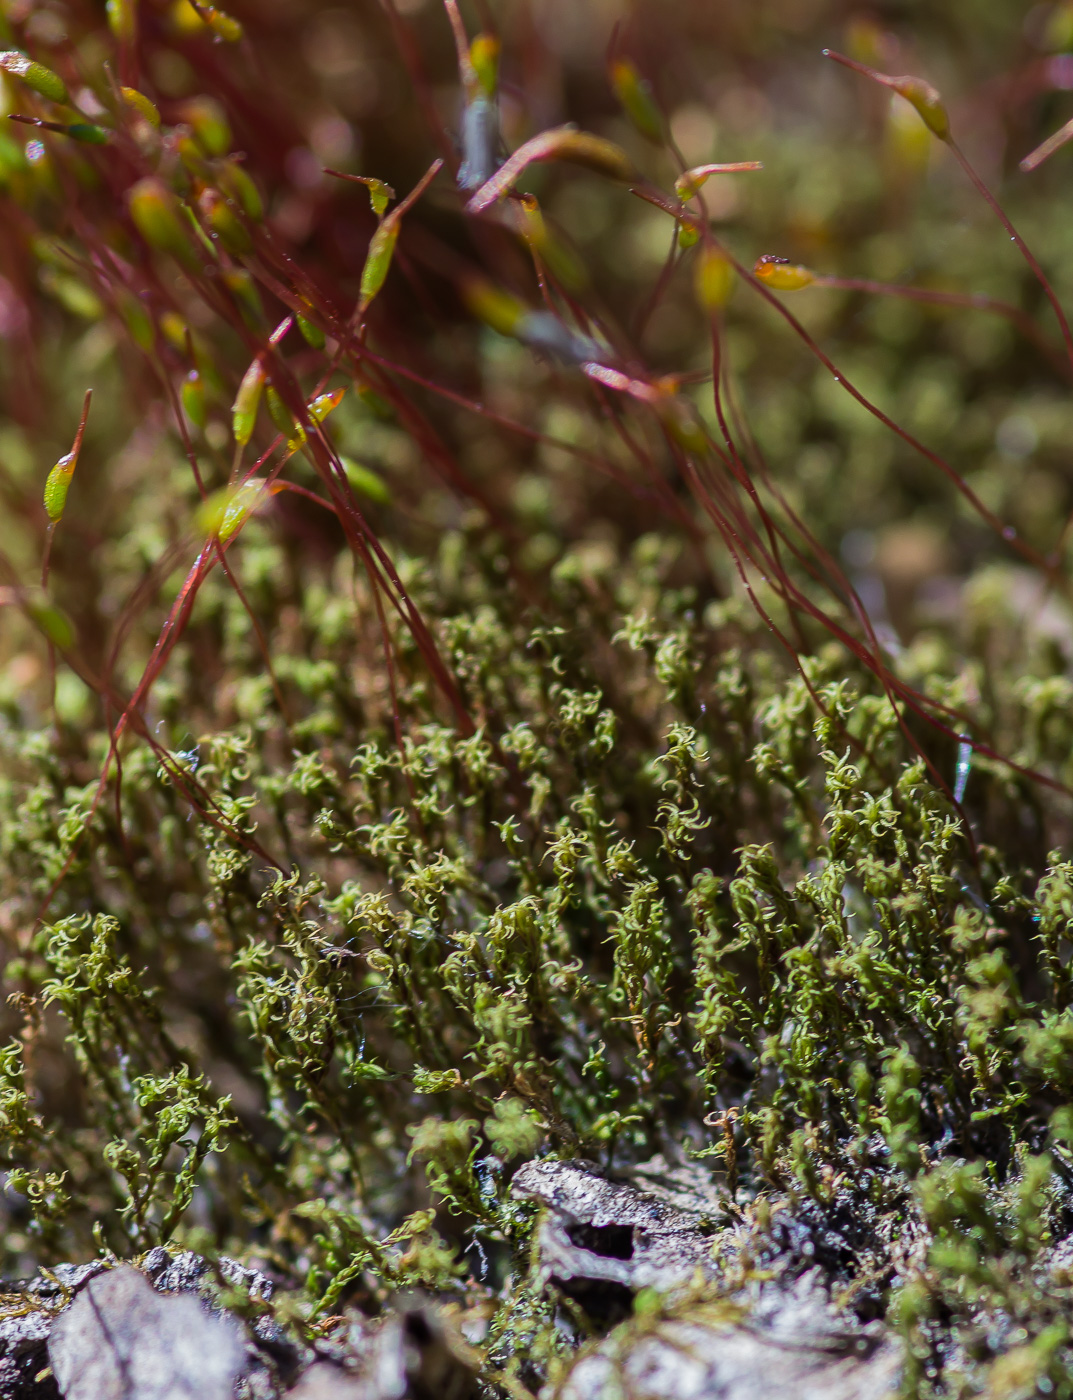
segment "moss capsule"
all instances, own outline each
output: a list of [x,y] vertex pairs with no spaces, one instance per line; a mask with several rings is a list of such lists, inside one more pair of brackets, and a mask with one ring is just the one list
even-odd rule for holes
[[650,83],[642,77],[635,65],[628,59],[620,57],[611,62],[609,72],[611,85],[617,99],[637,130],[649,140],[657,144],[662,144],[664,137],[664,123],[662,115],[656,103]]
[[147,177],[138,182],[128,193],[128,204],[133,221],[146,242],[155,249],[169,252],[181,258],[190,259],[191,250],[188,233],[176,198],[160,179]]
[[399,223],[390,219],[384,221],[375,231],[371,240],[361,278],[359,308],[363,313],[384,285],[390,267],[399,232]]
[[56,103],[67,103],[69,99],[67,89],[63,81],[56,73],[17,50],[0,51],[0,69],[19,79],[28,87],[42,96]]
[[245,447],[251,439],[266,379],[264,368],[259,358],[253,361],[247,370],[241,382],[232,407],[232,424],[235,441],[241,447]]
[[305,340],[313,349],[323,349],[326,342],[325,335],[321,329],[303,315],[298,314],[297,319],[298,329]]
[[133,42],[136,35],[137,19],[135,0],[106,0],[106,15],[109,26],[115,38],[121,43],[129,44]]
[[186,376],[181,387],[181,397],[183,408],[190,422],[197,428],[203,431],[206,425],[207,419],[205,392],[201,376],[197,369],[191,369]]
[[816,275],[805,266],[792,264],[787,259],[771,255],[764,255],[755,263],[754,272],[755,277],[773,290],[786,291],[800,290],[816,282]]
[[143,93],[132,87],[121,87],[120,92],[124,102],[131,110],[147,122],[153,128],[159,130],[161,123],[160,113],[155,104]]
[[700,250],[696,265],[694,282],[697,299],[704,310],[712,312],[725,305],[732,293],[735,277],[733,266],[723,254],[713,247],[705,247]]

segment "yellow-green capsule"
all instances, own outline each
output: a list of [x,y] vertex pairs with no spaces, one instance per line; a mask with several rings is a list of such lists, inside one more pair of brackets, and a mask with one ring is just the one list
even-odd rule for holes
[[295,436],[297,425],[273,385],[269,383],[266,387],[266,405],[273,424],[284,437],[289,440]]
[[203,431],[206,425],[207,417],[204,387],[200,374],[196,368],[190,370],[184,379],[181,389],[182,405],[187,417],[194,426]]
[[579,290],[587,280],[584,266],[573,255],[567,247],[554,238],[548,229],[536,197],[531,194],[523,194],[519,201],[523,236],[533,252],[539,257],[550,272],[570,290]]
[[700,229],[696,224],[688,220],[683,219],[678,221],[677,242],[680,250],[685,251],[696,245],[700,238]]
[[383,181],[374,177],[358,176],[347,176],[352,182],[364,185],[367,189],[372,209],[378,219],[383,216],[390,202],[396,198],[395,190]]
[[162,313],[159,318],[159,327],[166,340],[180,353],[186,352],[190,348],[189,329],[185,321],[177,312],[169,310]]
[[24,602],[25,612],[49,641],[62,651],[71,647],[75,639],[74,627],[67,615],[45,598],[32,596]]
[[[320,425],[340,405],[346,391],[341,388],[318,396],[306,405],[306,411],[311,421]],[[288,434],[288,446],[291,452],[298,452],[307,442],[307,433],[301,425],[292,421],[287,428],[283,426],[284,416],[289,417],[284,406],[280,402],[281,418],[273,420],[283,433]],[[270,387],[268,391],[270,395],[274,392]]]
[[225,509],[218,531],[218,537],[222,543],[226,543],[231,539],[248,517],[256,504],[261,493],[261,488],[248,482],[237,490]]
[[0,69],[19,79],[35,92],[56,103],[66,103],[70,100],[64,82],[56,73],[17,50],[0,51]]
[[126,328],[137,345],[145,352],[151,351],[155,342],[156,333],[153,321],[143,302],[133,294],[123,290],[117,294],[116,306]]
[[116,39],[122,43],[132,43],[136,33],[136,7],[135,0],[106,0],[106,14],[109,26]]
[[916,109],[927,128],[942,141],[946,141],[950,134],[950,124],[947,110],[938,91],[929,83],[922,79],[911,76],[904,76],[890,81],[889,85]]
[[217,536],[221,542],[226,544],[234,535],[257,504],[263,490],[263,484],[255,481],[250,481],[215,492],[203,501],[196,512],[195,518],[198,528],[207,534]]
[[49,520],[56,524],[62,517],[70,484],[77,461],[75,454],[69,453],[59,459],[47,476],[43,497],[43,501]]
[[297,318],[298,327],[302,336],[311,347],[318,350],[324,348],[326,341],[325,335],[321,329],[302,315],[298,313]]
[[639,132],[652,142],[662,144],[664,137],[664,127],[663,118],[655,101],[651,85],[642,77],[632,61],[619,57],[610,64],[610,79],[613,90],[624,110]]
[[392,499],[390,490],[380,477],[363,465],[346,456],[340,458],[350,484],[353,489],[378,504],[389,505]]
[[144,94],[135,88],[125,86],[120,89],[121,96],[127,105],[155,129],[159,130],[161,123],[160,113],[155,104]]
[[791,264],[788,259],[770,255],[763,255],[754,265],[754,274],[757,279],[773,290],[786,291],[800,290],[814,283],[816,279],[815,273],[803,265]]
[[170,24],[174,31],[183,37],[191,37],[202,34],[204,30],[204,22],[194,5],[188,0],[173,0],[168,13]]
[[1073,49],[1073,6],[1066,1],[1055,6],[1047,20],[1043,34],[1043,44],[1048,53],[1062,53]]
[[[344,398],[346,390],[342,388],[319,395],[306,405],[306,410],[311,420],[317,424],[322,424],[333,411],[337,408]],[[306,437],[304,430],[299,429],[300,440],[296,443],[291,442],[290,446],[295,450],[304,444]]]
[[87,391],[84,400],[80,420],[71,451],[60,458],[52,468],[46,480],[43,496],[44,506],[51,524],[57,525],[63,514],[70,484],[76,468],[84,436],[93,391]]
[[713,247],[701,248],[697,260],[695,274],[695,289],[698,301],[704,310],[712,312],[726,304],[733,289],[735,277],[733,266],[723,254]]
[[259,358],[253,361],[247,370],[241,382],[232,407],[233,434],[237,444],[241,447],[245,447],[251,439],[266,378],[264,367]]
[[477,79],[486,96],[490,98],[495,97],[498,81],[498,70],[501,47],[499,39],[488,33],[482,32],[473,39],[469,52],[470,60]]
[[86,283],[74,276],[63,273],[54,268],[47,266],[40,269],[39,278],[42,288],[73,314],[89,320],[95,320],[101,317],[104,309],[99,297]]
[[399,232],[399,223],[390,217],[378,226],[371,239],[361,279],[359,309],[363,313],[384,285],[391,263]]
[[235,211],[219,192],[210,188],[205,188],[198,197],[198,206],[212,234],[229,253],[240,258],[253,250],[253,240]]
[[321,423],[341,404],[346,392],[345,388],[340,388],[335,390],[323,393],[311,401],[307,406],[307,411],[311,419],[317,423]]
[[227,42],[237,42],[243,37],[244,31],[242,25],[235,19],[225,12],[215,7],[206,5],[200,5],[197,10],[202,20],[217,38]]
[[660,419],[671,439],[686,451],[696,455],[705,455],[709,445],[702,427],[692,406],[680,396],[674,395],[667,400],[660,410]]
[[232,160],[221,163],[219,170],[218,179],[220,187],[243,211],[247,217],[256,222],[262,221],[264,214],[263,201],[255,183],[243,166]]
[[265,316],[264,308],[256,284],[246,268],[235,267],[223,270],[220,279],[236,299],[240,311],[249,324],[255,328],[260,328]]
[[182,120],[190,127],[197,142],[206,155],[213,156],[223,156],[231,146],[232,135],[225,111],[219,102],[208,96],[202,95],[187,100],[178,111]]
[[[382,287],[389,271],[403,216],[424,193],[443,165],[443,159],[438,159],[431,165],[422,178],[396,208],[381,221],[371,238],[362,274],[358,310],[362,316]],[[370,187],[370,197],[389,195],[393,192],[379,181],[371,182],[365,179],[359,179]]]
[[213,172],[201,148],[189,132],[180,127],[169,141],[170,148],[179,159],[179,167],[173,167],[172,181],[175,187],[187,196],[192,186],[188,176],[202,183],[210,183],[213,178]]
[[128,193],[128,204],[133,221],[147,243],[158,250],[170,252],[182,258],[191,256],[189,239],[178,202],[162,181],[154,177],[147,177],[136,183]]
[[945,142],[950,140],[950,125],[948,112],[937,89],[925,80],[913,75],[892,76],[881,72],[867,65],[834,50],[824,48],[823,55],[859,73],[897,93],[914,107],[928,129],[939,139]]
[[482,280],[475,279],[463,288],[463,297],[471,312],[493,329],[505,336],[513,336],[527,309],[523,303],[509,293]]

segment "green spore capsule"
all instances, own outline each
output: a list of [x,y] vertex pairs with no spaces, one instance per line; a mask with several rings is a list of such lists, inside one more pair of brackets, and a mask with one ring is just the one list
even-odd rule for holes
[[392,260],[399,232],[399,222],[389,218],[376,229],[371,240],[361,278],[359,310],[365,311],[384,285]]
[[50,521],[55,524],[62,518],[69,488],[74,472],[77,459],[72,452],[59,459],[50,472],[46,480],[43,499],[45,508]]
[[265,397],[269,415],[275,427],[288,440],[295,436],[296,425],[277,391],[273,385],[267,384]]
[[609,73],[612,88],[621,105],[633,124],[640,133],[655,144],[661,144],[664,138],[664,122],[650,85],[640,74],[635,65],[626,58],[618,58],[611,63]]
[[28,598],[25,604],[26,613],[43,634],[46,639],[61,650],[66,650],[74,644],[75,638],[74,627],[67,615],[45,598]]
[[253,242],[248,231],[235,211],[224,197],[211,188],[205,188],[198,198],[198,207],[208,226],[211,234],[232,256],[240,257],[252,252]]
[[125,104],[153,128],[159,130],[161,126],[161,119],[159,111],[155,104],[142,92],[132,87],[124,86],[119,90]]
[[297,322],[300,333],[306,341],[312,348],[321,349],[325,348],[326,338],[320,328],[299,313],[297,317]]
[[82,444],[93,391],[87,390],[83,403],[79,424],[71,450],[57,461],[47,477],[43,495],[44,506],[51,524],[56,525],[63,516],[70,484],[76,468]]
[[252,482],[241,485],[227,503],[217,533],[221,543],[228,543],[244,523],[257,503],[261,493],[261,486]]
[[350,484],[355,491],[380,505],[389,505],[392,499],[390,489],[379,476],[368,468],[348,457],[344,456],[340,458]]
[[498,83],[498,72],[501,47],[499,39],[494,35],[482,32],[476,36],[470,47],[469,56],[477,79],[485,94],[490,98],[495,96]]
[[248,368],[241,382],[232,407],[232,422],[235,441],[241,447],[245,447],[251,439],[266,379],[264,367],[258,358]]
[[69,99],[68,91],[63,81],[56,73],[17,50],[0,51],[0,69],[19,79],[28,87],[42,96],[56,103],[67,103]]
[[250,175],[240,164],[232,160],[220,164],[218,176],[220,187],[243,211],[253,222],[260,222],[264,216],[264,204],[256,185]]
[[241,23],[225,12],[213,6],[199,6],[199,13],[216,38],[226,42],[237,42],[242,39],[244,32]]
[[128,195],[128,204],[133,221],[144,239],[152,247],[188,259],[191,255],[189,236],[180,211],[180,206],[174,196],[160,180],[153,177],[146,177],[133,186]]
[[106,15],[110,29],[117,40],[122,43],[132,43],[136,33],[136,11],[135,0],[106,0]]
[[307,406],[307,410],[311,419],[317,423],[322,423],[339,405],[345,395],[346,389],[340,388],[317,396]]
[[184,411],[192,424],[200,430],[204,430],[207,419],[206,405],[204,387],[200,374],[196,369],[191,369],[184,380],[181,389],[181,399]]
[[194,137],[204,154],[212,157],[225,155],[231,144],[232,134],[225,110],[218,101],[206,95],[199,95],[189,99],[178,109],[182,120],[190,127]]
[[104,145],[110,140],[110,134],[106,129],[90,123],[75,123],[67,126],[64,133],[71,138],[86,144]]

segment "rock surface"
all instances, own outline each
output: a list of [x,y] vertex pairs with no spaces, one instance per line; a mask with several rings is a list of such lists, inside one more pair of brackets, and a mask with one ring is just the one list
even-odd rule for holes
[[[889,1400],[897,1389],[901,1354],[865,1290],[856,1288],[852,1306],[838,1307],[838,1298],[864,1258],[880,1258],[888,1247],[859,1203],[836,1195],[824,1208],[809,1200],[778,1205],[760,1234],[701,1165],[656,1159],[611,1178],[590,1162],[541,1160],[526,1163],[512,1177],[513,1196],[538,1209],[527,1272],[515,1280],[506,1298],[550,1300],[557,1345],[576,1346],[576,1359],[551,1385],[537,1372],[523,1381],[542,1400],[598,1400],[618,1394],[647,1400]],[[480,1379],[480,1346],[497,1303],[487,1294],[467,1302],[404,1297],[375,1318],[353,1308],[304,1340],[274,1315],[274,1284],[264,1274],[222,1257],[211,1264],[196,1254],[156,1248],[131,1265],[62,1265],[0,1292],[0,1400],[474,1400],[508,1394],[490,1383],[510,1351]],[[244,1300],[237,1315],[223,1306],[236,1293]]]
[[870,1354],[854,1344],[848,1353],[825,1341],[822,1333],[790,1342],[700,1313],[656,1324],[647,1334],[608,1342],[578,1362],[563,1385],[555,1393],[555,1400],[600,1400],[619,1393],[640,1400],[890,1400],[897,1394],[899,1355],[891,1346],[873,1346]]
[[696,1272],[713,1275],[712,1237],[726,1220],[725,1211],[717,1207],[708,1214],[701,1209],[686,1210],[646,1180],[646,1189],[607,1180],[592,1163],[544,1160],[527,1163],[516,1174],[512,1183],[513,1195],[545,1206],[536,1237],[540,1267],[546,1276],[568,1286],[575,1281],[608,1282],[633,1290],[649,1287],[665,1288],[688,1279]]
[[234,1382],[243,1366],[246,1352],[238,1325],[231,1320],[212,1316],[191,1295],[158,1293],[142,1272],[130,1267],[119,1267],[91,1280],[53,1325],[47,1346],[53,1373],[64,1400],[231,1400]]
[[[547,1280],[577,1301],[593,1321],[620,1324],[608,1337],[584,1350],[562,1383],[541,1400],[599,1400],[615,1394],[643,1400],[887,1400],[897,1392],[901,1352],[876,1323],[866,1324],[834,1306],[829,1291],[830,1271],[812,1262],[819,1253],[835,1259],[845,1242],[820,1222],[787,1221],[783,1257],[713,1302],[705,1283],[723,1275],[744,1249],[744,1231],[717,1196],[706,1196],[704,1174],[691,1191],[688,1169],[668,1170],[656,1162],[632,1173],[634,1181],[610,1182],[591,1163],[547,1161],[529,1163],[514,1176],[513,1194],[543,1207],[536,1234],[537,1266]],[[673,1299],[665,1310],[657,1302],[634,1317],[636,1297],[645,1288]]]

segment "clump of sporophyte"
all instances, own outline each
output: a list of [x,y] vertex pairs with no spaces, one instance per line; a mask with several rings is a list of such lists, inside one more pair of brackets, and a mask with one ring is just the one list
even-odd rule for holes
[[[625,1375],[631,1349],[690,1325],[731,1329],[808,1276],[854,1337],[885,1339],[906,1395],[1064,1394],[1073,1383],[1069,1253],[1073,1172],[1070,796],[1073,785],[1069,298],[1061,114],[1073,40],[1070,8],[956,7],[896,34],[842,6],[632,8],[619,25],[554,6],[237,6],[122,0],[95,7],[6,5],[0,59],[0,393],[0,933],[6,966],[0,1089],[4,1277],[65,1261],[140,1259],[157,1247],[243,1261],[275,1279],[274,1317],[307,1343],[423,1292],[466,1328],[466,1362],[495,1393],[586,1393],[575,1357]],[[634,1224],[568,1218],[514,1179],[527,1161],[579,1163],[606,1183],[635,1182],[655,1158],[689,1185],[698,1272],[673,1286],[643,1272]]]

